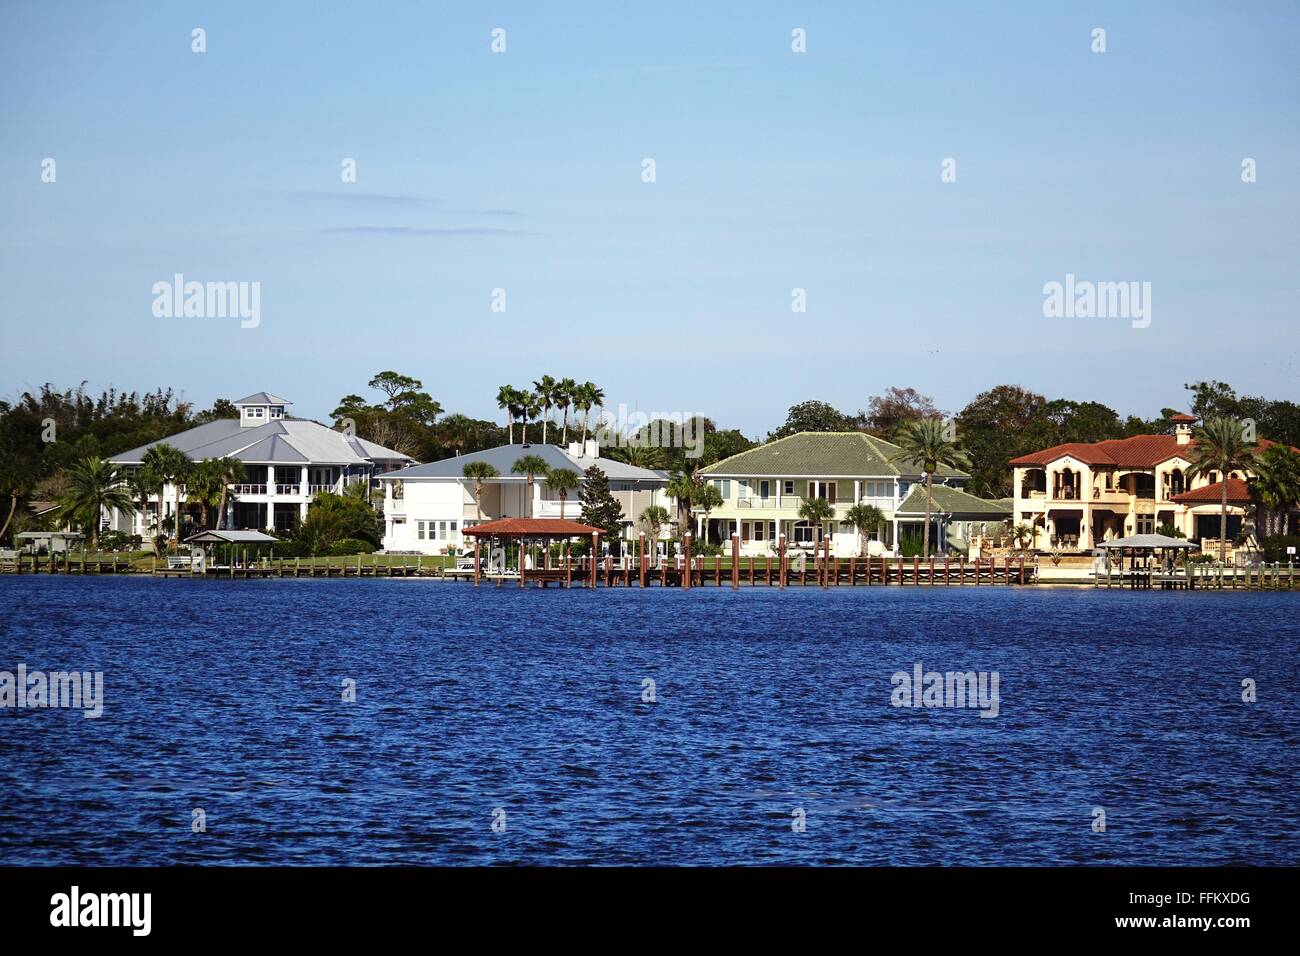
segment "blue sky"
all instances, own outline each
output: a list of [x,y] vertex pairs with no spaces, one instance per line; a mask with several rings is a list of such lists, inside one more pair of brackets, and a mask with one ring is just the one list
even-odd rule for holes
[[[953,411],[990,385],[1012,381],[1057,397],[1095,399],[1143,416],[1183,400],[1183,383],[1210,376],[1270,397],[1300,399],[1296,304],[1300,299],[1300,75],[1294,60],[1300,3],[957,4],[761,3],[548,4],[306,3],[66,3],[6,2],[0,15],[0,386],[6,397],[43,382],[142,389],[171,384],[200,406],[265,388],[295,400],[297,414],[320,418],[382,368],[417,376],[446,408],[496,419],[495,388],[551,374],[601,383],[612,406],[702,412],[755,436],[779,424],[791,403],[818,397],[852,412],[889,385],[917,387]],[[1042,286],[1070,273],[1087,280],[1152,282],[1152,325],[1138,330],[1122,319],[1045,319]],[[261,282],[261,325],[243,330],[236,319],[155,319],[151,286],[180,272],[189,280]],[[807,54],[790,52],[792,28],[807,30]],[[490,53],[492,28],[507,30],[507,53]],[[807,289],[808,312],[791,313],[792,288]],[[340,181],[343,158],[357,159],[358,183]],[[1257,160],[1258,182],[1241,183],[1242,158]],[[190,52],[192,28],[206,29],[207,53]],[[490,312],[492,289],[506,288],[507,312]],[[57,160],[57,183],[41,183],[43,158]],[[956,159],[957,182],[940,182],[940,162]],[[1106,29],[1106,53],[1091,52],[1092,28]],[[641,182],[642,158],[655,158],[657,182]]]

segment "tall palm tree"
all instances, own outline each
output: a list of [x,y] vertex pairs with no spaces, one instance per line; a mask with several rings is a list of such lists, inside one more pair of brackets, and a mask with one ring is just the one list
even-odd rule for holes
[[466,463],[461,470],[464,478],[474,480],[474,489],[473,493],[476,506],[476,513],[478,520],[482,520],[481,501],[481,496],[484,480],[499,477],[499,471],[488,462],[479,460]]
[[555,403],[559,383],[551,375],[544,375],[538,380],[534,382],[535,396],[540,403],[543,414],[543,444],[547,443],[547,431],[550,419],[550,409]]
[[506,411],[508,427],[509,443],[513,445],[513,428],[516,416],[517,398],[519,390],[509,385],[501,385],[498,390],[496,401],[499,409]]
[[834,506],[822,498],[808,498],[801,505],[798,512],[799,517],[812,525],[814,530],[814,551],[821,539],[823,523],[834,517]]
[[1256,459],[1253,469],[1258,477],[1250,484],[1251,496],[1266,508],[1270,515],[1270,533],[1289,534],[1289,511],[1300,502],[1300,455],[1284,445],[1274,444]]
[[102,512],[107,509],[116,509],[125,513],[134,513],[135,505],[131,492],[124,482],[123,476],[115,466],[104,460],[92,457],[73,463],[67,470],[68,484],[59,502],[57,514],[60,522],[70,522],[89,529],[92,550],[98,550],[99,528]]
[[658,446],[633,444],[629,444],[622,447],[612,445],[602,453],[613,460],[620,461],[633,466],[654,470],[664,468],[667,459],[663,448]]
[[1217,472],[1221,482],[1221,500],[1219,558],[1221,564],[1226,563],[1226,531],[1228,500],[1228,476],[1234,470],[1244,471],[1254,463],[1253,445],[1244,441],[1241,424],[1237,421],[1223,416],[1209,419],[1200,427],[1195,430],[1189,456],[1192,463],[1187,473],[1191,477]]
[[556,388],[555,405],[563,410],[562,445],[567,446],[567,431],[570,407],[574,404],[578,387],[576,381],[571,378],[562,378]]
[[856,503],[845,513],[845,520],[858,531],[860,538],[860,548],[863,555],[867,554],[867,542],[866,537],[868,533],[881,527],[885,522],[885,516],[882,510],[874,506],[861,503]]
[[957,468],[969,467],[969,460],[959,449],[956,443],[948,438],[948,431],[942,420],[936,417],[929,417],[906,422],[900,427],[894,441],[902,450],[890,460],[901,460],[909,463],[924,473],[926,494],[925,519],[923,529],[923,557],[929,558],[930,522],[933,505],[932,489],[934,473],[942,466]]
[[548,471],[548,465],[545,459],[539,455],[529,454],[517,459],[512,466],[512,473],[526,475],[526,481],[529,517],[532,516],[533,489],[535,477],[539,475],[545,475]]
[[603,390],[589,380],[578,387],[578,399],[575,403],[576,408],[583,413],[583,440],[585,445],[589,432],[589,416],[593,408],[603,402],[605,396]]
[[127,486],[138,506],[136,510],[141,514],[141,526],[144,533],[143,537],[147,537],[154,555],[158,555],[158,539],[161,529],[156,527],[151,534],[148,525],[148,498],[159,486],[158,479],[143,465],[132,470],[127,477]]
[[166,484],[170,483],[174,486],[175,532],[174,540],[178,546],[182,531],[181,524],[181,487],[184,482],[190,462],[182,452],[165,442],[161,442],[148,449],[142,458],[142,463],[159,483],[158,487],[159,507],[159,531],[163,526],[163,499]]
[[680,533],[684,533],[686,525],[684,515],[689,513],[689,509],[695,490],[696,484],[690,476],[683,472],[674,472],[670,477],[664,488],[664,493],[676,503],[676,521]]
[[568,468],[550,469],[545,475],[544,483],[558,494],[560,501],[560,518],[563,519],[568,493],[580,487],[581,478],[576,471]]
[[245,476],[245,470],[242,462],[232,457],[225,457],[216,460],[217,464],[216,469],[220,484],[220,496],[217,508],[217,519],[215,525],[216,529],[221,529],[225,522],[227,501],[230,486],[241,483]]
[[529,444],[528,428],[531,423],[535,422],[542,410],[542,404],[536,393],[522,390],[519,394],[519,414],[523,422],[523,433],[522,444]]
[[690,504],[694,507],[699,507],[702,512],[701,527],[703,536],[707,536],[707,524],[711,511],[723,503],[723,499],[720,491],[714,484],[706,482],[695,482]]
[[200,524],[203,529],[207,529],[210,510],[216,508],[222,500],[224,491],[221,459],[205,458],[193,466],[186,488],[187,494],[186,500],[188,504],[197,504],[200,509]]

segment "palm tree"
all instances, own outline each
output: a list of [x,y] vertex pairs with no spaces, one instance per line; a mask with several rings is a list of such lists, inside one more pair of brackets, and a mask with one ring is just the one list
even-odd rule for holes
[[869,532],[877,529],[885,523],[885,515],[880,509],[874,506],[858,503],[849,508],[845,515],[845,520],[859,532],[861,552],[864,556],[867,552],[866,536]]
[[515,422],[518,390],[509,385],[501,385],[496,396],[498,408],[507,412],[507,416],[509,443],[513,445],[513,426]]
[[158,535],[162,532],[158,529],[151,535],[147,526],[148,512],[147,506],[149,497],[157,488],[159,483],[146,467],[140,465],[129,473],[126,480],[127,486],[138,506],[136,510],[140,513],[142,530],[148,538],[154,555],[158,556]]
[[578,397],[574,406],[583,413],[583,440],[585,445],[589,431],[589,416],[592,409],[603,402],[605,396],[603,390],[588,380],[577,388]]
[[528,444],[528,425],[535,421],[542,410],[542,404],[537,394],[527,391],[518,392],[519,399],[518,410],[523,422],[523,444]]
[[1016,525],[1011,528],[1010,535],[1018,550],[1028,550],[1033,544],[1035,537],[1035,529],[1030,525],[1021,523]]
[[124,482],[122,475],[115,466],[104,460],[92,457],[74,463],[67,469],[68,485],[59,502],[57,517],[62,522],[71,522],[90,529],[91,550],[97,550],[101,515],[105,509],[115,509],[127,513],[135,512],[135,505],[131,492]]
[[702,529],[707,535],[707,524],[710,512],[724,502],[720,491],[714,484],[703,482],[695,482],[690,504],[694,507],[699,507],[702,511]]
[[558,383],[556,393],[556,405],[563,410],[562,445],[567,445],[567,431],[570,407],[574,404],[578,387],[576,381],[571,378],[564,378]]
[[657,505],[651,505],[642,511],[639,517],[641,523],[649,533],[650,540],[657,540],[662,528],[671,519],[667,509]]
[[221,460],[208,458],[202,460],[193,467],[187,487],[187,503],[200,506],[200,525],[205,531],[208,527],[209,508],[214,508],[221,502],[223,494],[222,471]]
[[808,498],[801,505],[798,512],[799,517],[812,525],[814,530],[814,551],[821,540],[823,523],[831,519],[834,515],[834,506],[822,498]]
[[684,513],[687,513],[695,491],[696,484],[690,476],[683,472],[674,472],[670,477],[664,488],[664,493],[676,503],[677,521],[679,532],[684,532],[685,524]]
[[550,375],[544,375],[538,380],[534,382],[535,396],[540,403],[544,414],[543,421],[543,444],[547,443],[547,432],[551,407],[556,404],[559,383]]
[[237,459],[230,457],[217,458],[217,473],[220,483],[220,495],[217,511],[216,529],[221,529],[225,521],[227,500],[230,486],[241,483],[245,476],[245,470],[243,464]]
[[934,473],[942,466],[954,468],[969,467],[969,461],[948,436],[948,430],[940,418],[931,417],[905,422],[898,430],[895,441],[903,449],[890,460],[903,460],[920,469],[925,474],[926,503],[923,530],[923,557],[929,558],[930,522],[933,505],[932,489]]
[[623,446],[612,445],[602,453],[613,460],[648,469],[662,469],[666,463],[666,456],[663,448],[656,446],[644,446],[637,444],[630,444]]
[[1228,476],[1234,470],[1244,471],[1254,463],[1253,447],[1244,440],[1240,423],[1230,418],[1216,417],[1205,421],[1202,427],[1196,429],[1189,454],[1192,463],[1187,473],[1189,477],[1217,472],[1221,481],[1221,500],[1219,558],[1221,564],[1226,563],[1226,530],[1228,499]]
[[478,520],[482,520],[481,503],[481,497],[483,482],[488,479],[499,477],[499,471],[488,462],[479,460],[466,463],[463,467],[462,472],[464,478],[474,480],[474,489],[473,493],[476,506],[476,513]]
[[560,518],[563,519],[568,493],[580,487],[581,479],[577,472],[568,468],[560,468],[547,471],[543,482],[558,494],[560,501]]
[[159,509],[159,531],[163,528],[163,497],[166,483],[172,483],[174,487],[175,521],[175,541],[178,546],[182,531],[181,524],[181,486],[184,482],[190,462],[182,452],[165,442],[161,442],[148,449],[142,458],[142,463],[149,471],[158,483]]
[[1264,453],[1256,458],[1253,469],[1258,477],[1250,486],[1252,497],[1270,512],[1270,533],[1289,534],[1289,512],[1300,500],[1300,455],[1284,445],[1275,444],[1268,447]]
[[536,475],[545,475],[549,469],[546,460],[538,455],[531,454],[523,456],[515,461],[512,466],[512,473],[526,475],[529,518],[532,516],[533,486]]

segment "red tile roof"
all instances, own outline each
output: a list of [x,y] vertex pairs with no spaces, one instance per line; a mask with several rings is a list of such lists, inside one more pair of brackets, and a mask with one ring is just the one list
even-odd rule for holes
[[[1043,466],[1062,457],[1071,456],[1087,465],[1113,465],[1121,467],[1149,468],[1175,457],[1189,458],[1196,441],[1192,439],[1185,445],[1179,445],[1176,435],[1140,435],[1091,443],[1067,443],[1022,456],[1011,460],[1010,466]],[[1276,442],[1263,438],[1253,450],[1259,455]]]
[[[1184,504],[1221,503],[1222,499],[1222,483],[1221,481],[1171,497],[1173,501]],[[1247,484],[1243,479],[1232,478],[1228,479],[1228,502],[1232,504],[1242,504],[1247,503],[1251,500]]]
[[506,537],[536,536],[560,538],[604,533],[602,529],[567,519],[504,518],[463,528],[464,535],[480,536],[496,535]]

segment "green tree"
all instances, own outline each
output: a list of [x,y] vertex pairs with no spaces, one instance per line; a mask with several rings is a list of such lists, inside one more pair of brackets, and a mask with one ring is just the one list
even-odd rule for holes
[[707,527],[710,513],[715,508],[720,506],[724,500],[718,488],[710,482],[695,482],[693,488],[690,499],[691,505],[699,508],[702,512],[702,525],[705,531],[705,538],[707,538]]
[[867,536],[871,531],[879,529],[885,522],[885,515],[880,509],[874,506],[861,503],[857,503],[848,509],[845,516],[846,521],[857,530],[860,536],[860,548],[863,555],[867,554]]
[[533,488],[536,476],[546,474],[549,469],[546,460],[539,455],[530,454],[522,456],[514,462],[511,469],[513,474],[520,474],[526,477],[527,494],[529,517],[532,517]]
[[166,484],[173,484],[175,516],[173,541],[169,545],[179,546],[180,537],[183,532],[181,514],[181,506],[182,488],[191,464],[188,458],[175,447],[165,442],[161,442],[149,448],[142,457],[142,464],[147,473],[158,482],[157,491],[158,498],[159,532],[164,530],[164,513],[163,500]]
[[550,421],[550,410],[556,403],[559,384],[551,375],[544,375],[534,382],[534,394],[536,399],[540,404],[543,415],[543,431],[542,444],[548,443],[548,429]]
[[570,492],[580,487],[581,479],[577,472],[569,468],[557,468],[548,470],[545,474],[544,483],[558,494],[560,501],[560,518],[564,518],[566,501]]
[[466,463],[462,469],[462,473],[465,478],[474,481],[473,495],[475,500],[477,517],[480,522],[482,518],[481,497],[484,481],[494,478],[499,477],[499,471],[488,462],[479,460]]
[[621,504],[612,495],[606,473],[596,465],[591,465],[584,473],[585,478],[580,491],[581,513],[581,521],[586,524],[600,528],[604,531],[607,540],[613,541],[621,532],[624,515]]
[[651,505],[644,509],[639,516],[639,522],[646,531],[649,538],[653,541],[658,539],[662,529],[670,520],[670,516],[667,510],[661,506]]
[[206,458],[195,464],[191,469],[187,486],[187,503],[199,505],[200,511],[200,527],[207,530],[210,510],[216,508],[223,499],[223,477],[221,459]]
[[1256,458],[1253,469],[1258,477],[1250,485],[1251,497],[1269,513],[1267,536],[1289,534],[1289,513],[1300,501],[1300,454],[1282,444],[1272,444]]
[[302,549],[312,555],[327,553],[334,544],[345,539],[357,539],[377,548],[379,541],[379,518],[369,499],[369,490],[363,481],[349,486],[342,495],[331,492],[317,492],[309,506],[307,515],[296,529],[295,538]]
[[67,489],[59,502],[57,514],[59,521],[74,524],[89,531],[92,550],[98,550],[100,516],[106,510],[116,509],[124,513],[132,513],[136,509],[131,494],[119,470],[107,461],[97,458],[87,458],[74,464],[67,470],[68,482]]
[[583,441],[586,442],[589,432],[589,417],[592,409],[601,405],[605,397],[603,390],[593,383],[589,381],[579,385],[576,391],[575,408],[582,412],[583,434]]
[[1228,495],[1228,475],[1235,470],[1246,471],[1254,462],[1253,445],[1244,440],[1242,423],[1224,416],[1210,419],[1194,431],[1194,440],[1189,452],[1191,463],[1188,473],[1189,477],[1216,473],[1221,482],[1221,500],[1219,562],[1226,563],[1226,538]]
[[970,466],[968,460],[951,436],[950,425],[935,417],[905,423],[898,433],[895,440],[902,450],[893,459],[908,462],[925,474],[926,503],[923,530],[922,557],[929,558],[930,522],[933,505],[932,491],[934,474],[940,466],[959,468]]
[[498,390],[496,400],[498,408],[507,412],[508,443],[513,444],[513,429],[516,418],[516,409],[518,405],[519,390],[509,385],[501,385]]
[[578,385],[573,378],[562,378],[556,386],[555,405],[563,411],[562,444],[567,446],[567,432],[570,409],[578,395]]
[[686,520],[695,490],[696,483],[688,474],[679,471],[672,474],[665,486],[664,493],[676,503],[676,522],[678,526],[679,534],[684,534],[686,527]]
[[807,401],[789,407],[786,422],[769,435],[769,441],[802,432],[838,432],[854,430],[854,423],[851,418],[827,403],[819,401]]
[[814,550],[821,542],[823,523],[833,518],[834,514],[834,507],[823,498],[808,498],[801,505],[798,512],[799,517],[812,525],[814,534]]

